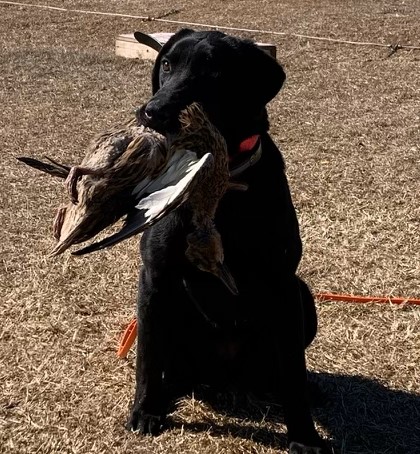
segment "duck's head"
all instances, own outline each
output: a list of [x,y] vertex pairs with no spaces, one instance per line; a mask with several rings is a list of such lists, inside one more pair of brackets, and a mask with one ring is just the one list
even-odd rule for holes
[[236,295],[239,293],[234,279],[224,262],[224,255],[222,243],[220,235],[215,228],[203,230],[197,230],[191,233],[187,237],[188,246],[186,252],[187,259],[200,270],[206,272],[210,273],[219,278],[225,284],[232,294]]

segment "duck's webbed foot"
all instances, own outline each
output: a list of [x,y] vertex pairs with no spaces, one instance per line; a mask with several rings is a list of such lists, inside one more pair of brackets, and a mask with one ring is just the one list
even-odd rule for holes
[[61,206],[58,210],[56,215],[53,221],[53,234],[55,238],[55,239],[59,240],[60,239],[62,226],[64,221],[67,208],[66,206]]
[[104,173],[100,170],[96,170],[88,167],[72,166],[70,171],[65,181],[65,185],[71,201],[74,205],[78,203],[78,198],[77,183],[83,175],[93,175],[100,176]]

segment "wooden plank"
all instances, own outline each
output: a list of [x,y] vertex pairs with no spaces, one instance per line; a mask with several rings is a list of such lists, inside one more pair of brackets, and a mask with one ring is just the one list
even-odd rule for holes
[[118,36],[116,40],[115,52],[117,56],[128,58],[134,58],[154,60],[157,56],[158,52],[152,48],[144,44],[139,43],[135,38],[133,34],[124,34]]
[[[158,53],[157,51],[146,44],[141,43],[136,40],[133,33],[129,34],[122,34],[117,36],[115,49],[116,55],[127,58],[134,58],[155,60]],[[268,53],[276,59],[276,46],[272,44],[258,42],[257,44],[260,48]],[[151,37],[162,44],[165,44],[169,38],[174,34],[172,33],[154,33],[149,35]]]

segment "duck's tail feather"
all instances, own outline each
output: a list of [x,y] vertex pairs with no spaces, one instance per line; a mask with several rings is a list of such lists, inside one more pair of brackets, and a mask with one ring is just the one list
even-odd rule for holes
[[70,167],[66,165],[61,164],[48,157],[43,158],[50,162],[41,161],[30,157],[17,157],[17,160],[26,164],[31,167],[36,168],[36,169],[49,174],[56,177],[63,178],[67,178],[70,171]]

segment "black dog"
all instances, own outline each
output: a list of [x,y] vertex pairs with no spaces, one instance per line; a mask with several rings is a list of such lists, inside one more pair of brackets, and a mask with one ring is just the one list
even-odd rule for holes
[[308,405],[305,348],[314,338],[317,326],[314,300],[306,284],[295,275],[302,251],[297,219],[287,183],[283,159],[278,149],[269,136],[266,104],[278,93],[285,79],[282,67],[271,57],[250,41],[238,39],[219,32],[199,32],[183,29],[170,38],[158,55],[152,75],[153,97],[138,112],[140,121],[169,136],[178,129],[178,112],[193,101],[198,101],[226,139],[234,177],[249,186],[247,191],[229,191],[222,200],[216,215],[216,226],[222,237],[226,263],[237,284],[239,295],[235,296],[214,276],[200,271],[185,258],[186,237],[190,230],[188,209],[181,207],[145,232],[141,241],[142,266],[139,288],[138,311],[138,343],[135,396],[128,427],[143,433],[157,433],[162,425],[170,399],[168,390],[174,385],[190,387],[196,384],[224,385],[233,383],[241,389],[270,389],[279,393],[283,401],[291,453],[320,453],[329,451],[315,430]]

